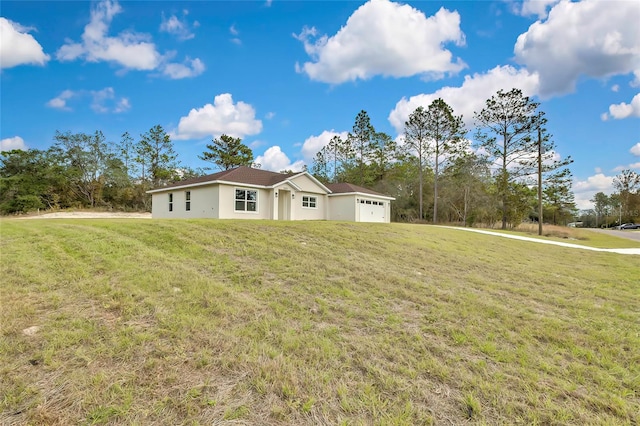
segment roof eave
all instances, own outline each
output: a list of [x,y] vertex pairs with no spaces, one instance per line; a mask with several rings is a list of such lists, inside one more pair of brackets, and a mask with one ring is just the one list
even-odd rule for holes
[[332,193],[327,195],[330,197],[340,196],[355,195],[365,197],[372,197],[384,199],[391,201],[394,201],[395,199],[394,197],[378,194],[374,194],[359,192],[347,192],[343,193]]
[[149,194],[174,190],[210,185],[221,184],[235,186],[240,186],[253,188],[264,189],[270,189],[274,186],[269,186],[237,182],[221,180],[215,180],[213,181],[201,182],[197,183],[182,185],[161,188],[150,190],[145,192]]

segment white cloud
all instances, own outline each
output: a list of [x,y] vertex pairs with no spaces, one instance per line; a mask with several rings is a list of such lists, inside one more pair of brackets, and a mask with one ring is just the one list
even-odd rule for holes
[[33,36],[27,33],[30,29],[0,16],[0,68],[9,68],[25,64],[32,64],[43,65],[50,59],[49,55],[45,54],[41,45],[37,42]]
[[61,94],[47,102],[47,106],[57,109],[66,110],[71,110],[71,108],[67,105],[67,101],[74,97],[76,95],[73,91],[69,90],[64,90]]
[[640,92],[633,97],[633,98],[630,104],[623,102],[619,104],[613,104],[609,106],[609,112],[601,115],[602,120],[605,121],[610,118],[619,119],[624,119],[630,117],[640,117]]
[[205,66],[199,58],[192,60],[190,58],[186,58],[185,63],[167,63],[163,68],[163,74],[173,79],[180,79],[185,78],[194,77],[203,73],[205,69]]
[[338,136],[344,140],[348,137],[348,132],[337,132],[333,130],[329,131],[325,130],[319,135],[315,136],[311,136],[304,141],[301,151],[304,159],[310,161],[315,157],[316,153],[320,151],[323,147],[327,145],[334,136]]
[[[160,54],[152,40],[150,35],[125,30],[116,36],[108,36],[108,30],[114,17],[123,10],[117,1],[105,0],[92,7],[90,22],[85,26],[81,43],[77,43],[70,40],[57,51],[57,58],[61,61],[70,61],[82,58],[90,62],[99,62],[103,61],[116,63],[127,69],[146,71],[159,70],[166,76],[173,79],[177,79],[196,76],[204,72],[204,66],[198,58],[191,60],[187,58],[183,64],[169,62],[170,58],[174,56],[174,52],[170,52],[164,55]],[[175,23],[167,21],[166,28],[174,28],[170,31],[178,31]]]
[[292,163],[285,153],[281,149],[279,146],[272,146],[265,151],[263,155],[256,157],[255,162],[261,165],[262,169],[274,171],[278,172],[283,170],[302,171],[305,163],[301,160]]
[[118,63],[126,68],[141,70],[153,70],[159,66],[162,58],[148,35],[127,31],[121,33],[115,37],[107,36],[109,27],[115,15],[119,14],[122,10],[117,1],[105,0],[95,5],[91,12],[90,22],[86,25],[82,37],[82,43],[76,43],[69,41],[58,50],[57,55],[58,60],[74,60],[80,57],[85,57],[88,62],[110,61]]
[[[186,18],[188,11],[184,9],[182,20],[175,15],[171,15],[167,20],[163,12],[162,17],[162,21],[160,27],[160,31],[170,33],[168,34],[174,35],[177,39],[182,41],[191,39],[195,37],[194,33],[191,31],[191,27]],[[197,22],[193,25],[197,27]]]
[[191,109],[187,116],[181,117],[177,128],[173,135],[174,139],[197,139],[207,136],[218,137],[222,134],[242,138],[247,135],[252,135],[260,133],[262,129],[262,121],[255,119],[255,110],[251,105],[240,101],[234,104],[231,94],[227,93],[215,96],[213,104],[207,104],[200,108]]
[[265,118],[269,120],[273,119],[275,117],[276,113],[274,112],[267,112],[269,113],[265,114]]
[[628,151],[635,156],[640,156],[640,142],[638,142]]
[[116,98],[114,89],[110,87],[97,91],[90,91],[89,93],[92,98],[91,108],[95,111],[101,113],[123,113],[131,108],[128,98]]
[[588,209],[593,207],[593,203],[590,201],[596,193],[601,192],[610,195],[613,191],[613,182],[614,176],[607,176],[602,173],[597,173],[594,175],[589,177],[585,180],[578,180],[574,182],[572,186],[574,194],[576,205],[578,209]]
[[540,94],[546,96],[571,92],[575,89],[576,82],[581,75],[597,78],[615,75],[635,74],[637,81],[640,77],[640,26],[636,24],[640,13],[640,1],[621,1],[613,2],[597,0],[584,0],[579,2],[561,1],[552,8],[546,21],[538,21],[531,25],[526,33],[521,34],[518,38],[514,50],[516,60],[527,67],[528,71],[540,73]]
[[532,96],[537,93],[539,85],[538,76],[523,69],[519,70],[507,65],[496,67],[483,74],[466,75],[463,84],[459,87],[444,87],[431,94],[421,94],[408,98],[402,98],[391,112],[388,118],[391,123],[399,134],[404,133],[404,125],[411,113],[419,106],[426,108],[437,98],[441,98],[454,109],[454,115],[463,115],[463,119],[468,128],[472,127],[474,112],[479,111],[485,107],[486,101],[500,89],[508,91],[512,88],[519,88],[525,96]]
[[616,84],[612,86],[611,89],[614,92],[618,92],[619,90],[619,86],[620,85]]
[[635,162],[637,163],[634,163],[626,165],[618,166],[613,169],[613,171],[618,172],[629,169],[640,169],[640,162]]
[[91,98],[91,109],[99,113],[120,113],[128,111],[131,107],[129,99],[124,97],[117,97],[113,88],[108,87],[101,90],[93,91],[88,91],[82,90],[78,91],[66,90],[62,92],[56,97],[48,101],[46,105],[52,108],[69,111],[73,110],[67,103],[72,99],[78,99],[87,97]]
[[525,16],[531,16],[536,15],[540,19],[546,18],[548,13],[548,9],[558,3],[561,0],[524,0],[521,7],[518,11],[520,15]]
[[234,37],[230,39],[232,43],[239,45],[243,44],[242,43],[241,39],[238,37],[239,33],[239,32],[236,28],[234,23],[229,29],[230,34]]
[[23,139],[19,136],[13,136],[15,137],[7,138],[0,140],[0,151],[23,150],[27,150],[27,147]]
[[460,28],[460,16],[456,11],[452,12],[442,8],[434,15],[428,18],[420,11],[408,5],[404,5],[386,0],[371,0],[360,7],[351,15],[346,24],[333,36],[323,35],[319,37],[316,29],[305,27],[300,34],[293,36],[304,43],[305,52],[312,58],[312,62],[307,62],[302,65],[296,64],[297,71],[305,73],[313,80],[336,84],[359,79],[366,80],[376,75],[399,77],[418,75],[428,78],[441,78],[447,73],[457,73],[466,66],[460,58],[454,60],[452,53],[442,47],[445,43],[452,42],[459,46],[464,45],[465,37]]

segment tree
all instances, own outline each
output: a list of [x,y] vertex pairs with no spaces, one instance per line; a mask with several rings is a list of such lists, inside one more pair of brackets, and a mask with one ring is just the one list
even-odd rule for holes
[[203,153],[199,158],[205,161],[212,162],[220,168],[226,170],[239,166],[251,166],[254,160],[252,150],[247,146],[242,143],[240,138],[236,138],[224,134],[217,138],[212,140],[213,144],[209,144],[205,147],[209,150]]
[[386,175],[394,161],[397,159],[398,155],[397,143],[387,134],[383,132],[374,132],[372,139],[370,158],[368,166],[370,170],[369,179],[366,183],[371,186],[385,179]]
[[81,133],[73,134],[69,132],[62,133],[57,130],[54,138],[56,145],[63,151],[69,170],[70,182],[73,189],[90,207],[95,207],[101,200],[101,192],[105,183],[105,175],[109,166],[113,164],[109,162],[112,157],[102,131],[97,131],[92,135]]
[[594,196],[590,201],[594,204],[594,209],[596,221],[595,222],[595,226],[598,227],[598,218],[600,218],[608,216],[611,203],[608,196],[602,192],[597,192]]
[[[561,223],[565,225],[574,217],[577,210],[575,203],[573,192],[571,190],[571,174],[567,168],[561,172],[555,173],[546,180],[543,190],[543,197],[544,207],[547,213],[551,214],[551,222],[555,225]],[[540,216],[539,220],[541,223],[542,219]]]
[[625,169],[613,179],[613,185],[617,192],[621,205],[620,207],[623,215],[625,215],[625,219],[630,221],[640,214],[638,210],[640,207],[640,174],[628,169]]
[[466,146],[464,125],[462,120],[462,116],[454,116],[452,108],[445,102],[439,98],[431,103],[427,110],[426,131],[426,135],[430,143],[429,145],[433,160],[434,180],[434,200],[433,221],[435,224],[437,220],[438,202],[438,178],[442,167],[449,161],[464,152]]
[[366,111],[361,110],[357,116],[351,132],[348,134],[346,146],[344,151],[348,158],[353,160],[359,172],[350,180],[359,185],[364,185],[366,180],[365,175],[366,161],[371,158],[372,146],[372,140],[375,133],[375,128],[370,124],[370,119]]
[[52,147],[46,151],[32,149],[24,151],[20,150],[5,151],[0,153],[0,212],[7,213],[26,212],[42,208],[66,207],[71,200],[64,188],[68,187],[67,183],[68,179],[66,169],[63,164],[62,152],[56,147]]
[[350,155],[350,148],[347,144],[347,142],[342,140],[341,136],[335,135],[324,148],[324,153],[327,164],[327,178],[329,178],[329,173],[331,173],[330,182],[337,183],[340,175],[344,172],[344,164],[348,159]]
[[136,160],[143,166],[142,179],[145,180],[145,174],[144,167],[146,166],[150,175],[150,179],[154,187],[160,186],[163,183],[169,182],[177,178],[176,171],[178,166],[177,161],[177,155],[173,149],[173,145],[169,136],[160,125],[156,125],[142,135],[136,147]]
[[[568,208],[573,212],[575,209],[574,197],[571,191],[571,174],[567,166],[573,162],[570,156],[563,159],[556,158],[556,147],[550,136],[543,127],[547,121],[544,117],[544,113],[540,112],[538,120],[537,137],[537,144],[536,142],[537,153],[536,160],[531,162],[537,168],[538,196],[538,234],[543,235],[543,219],[544,215],[543,192],[546,194],[547,202],[554,205],[553,222],[555,225],[557,220],[556,213],[564,207]],[[555,194],[553,197],[549,194]]]
[[501,200],[502,220],[502,229],[506,229],[510,202],[509,191],[512,184],[533,173],[530,160],[535,157],[536,150],[536,143],[531,134],[541,126],[540,121],[542,117],[538,112],[538,103],[523,95],[521,90],[515,88],[507,92],[500,90],[486,102],[486,106],[479,112],[474,113],[477,123],[476,138],[479,142],[479,147],[485,151],[491,160],[495,161],[499,168],[496,174],[498,194]]
[[458,220],[462,221],[467,226],[471,226],[476,222],[484,218],[483,208],[487,207],[491,209],[492,202],[486,190],[490,183],[490,171],[487,163],[483,158],[473,153],[466,153],[455,158],[444,174],[444,193],[445,197]]
[[428,154],[428,139],[426,127],[428,118],[427,113],[421,105],[414,112],[410,114],[409,119],[405,124],[405,142],[408,148],[414,151],[418,160],[419,185],[418,194],[418,200],[419,218],[423,220],[423,181],[424,159]]
[[117,147],[117,154],[122,161],[125,169],[128,176],[131,176],[134,161],[135,149],[135,145],[133,139],[128,131],[121,135],[121,140]]
[[327,146],[325,146],[318,151],[314,157],[311,169],[311,173],[319,180],[324,183],[328,183],[330,180],[329,175],[327,153]]

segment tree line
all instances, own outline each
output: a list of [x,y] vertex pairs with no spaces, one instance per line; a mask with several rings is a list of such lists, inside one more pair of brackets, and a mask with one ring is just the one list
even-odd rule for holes
[[392,206],[392,221],[410,221],[455,222],[470,225],[479,222],[490,224],[500,222],[503,229],[517,225],[526,219],[538,221],[541,216],[549,223],[564,224],[573,220],[576,210],[571,185],[570,156],[563,160],[556,159],[555,145],[545,127],[547,120],[539,105],[517,89],[499,91],[487,101],[484,108],[475,114],[475,146],[471,146],[463,120],[443,99],[436,99],[427,108],[419,107],[410,114],[399,142],[384,133],[376,131],[365,111],[359,113],[346,139],[336,136],[315,155],[311,171],[322,182],[344,181],[371,188],[396,197]]
[[626,223],[631,223],[640,222],[640,174],[626,168],[613,179],[614,192],[610,195],[600,192],[596,193],[590,201],[594,204],[594,208],[585,212],[578,218],[584,227],[610,227]]
[[145,192],[154,187],[199,174],[187,167],[180,166],[169,135],[158,125],[141,135],[137,142],[127,131],[116,144],[108,143],[100,130],[92,134],[63,132],[56,131],[53,145],[47,150],[32,149],[7,151],[0,154],[0,212],[5,214],[31,211],[40,209],[89,208],[102,208],[124,210],[150,210],[150,198]]
[[[395,197],[392,207],[392,221],[411,221],[454,222],[470,225],[480,222],[491,224],[500,222],[503,228],[516,225],[525,219],[538,220],[541,213],[547,223],[562,224],[574,220],[575,206],[571,189],[570,158],[560,161],[555,159],[555,146],[545,128],[546,119],[538,104],[517,89],[498,92],[486,101],[485,107],[475,114],[475,146],[471,146],[463,120],[444,100],[438,98],[426,107],[419,107],[411,113],[399,141],[375,129],[366,111],[360,111],[346,139],[336,136],[316,154],[309,171],[322,182],[347,182],[369,188]],[[165,184],[204,174],[206,169],[194,170],[181,164],[169,136],[159,124],[135,139],[126,131],[119,142],[107,143],[101,131],[92,134],[56,132],[53,146],[46,150],[9,151],[0,153],[0,213],[24,212],[38,209],[96,207],[124,210],[150,210],[150,199],[145,191]],[[238,138],[222,135],[214,140],[198,158],[213,163],[218,169],[228,169],[240,165],[255,166],[253,152]]]

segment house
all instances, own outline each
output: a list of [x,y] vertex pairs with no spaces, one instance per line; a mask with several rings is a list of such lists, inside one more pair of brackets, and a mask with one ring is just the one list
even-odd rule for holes
[[324,185],[307,172],[284,174],[242,166],[212,174],[186,180],[148,191],[152,196],[152,218],[195,218],[240,219],[307,220],[332,220],[366,222],[390,222],[390,203],[394,198],[352,184],[342,183]]

